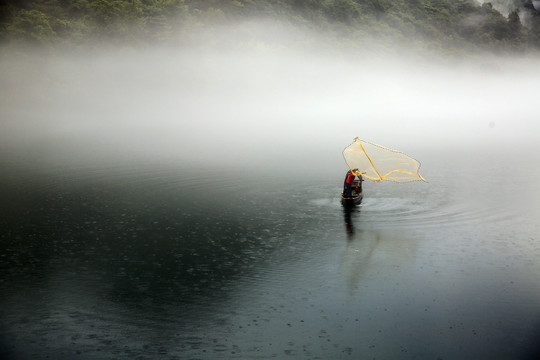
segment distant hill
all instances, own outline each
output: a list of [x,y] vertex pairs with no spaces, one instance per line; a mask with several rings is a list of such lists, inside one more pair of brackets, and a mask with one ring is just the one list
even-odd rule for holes
[[[540,5],[540,0],[498,0],[481,4],[472,0],[262,0],[4,0],[0,6],[0,43],[4,46],[28,44],[44,47],[69,46],[83,46],[95,40],[105,40],[117,45],[130,46],[165,43],[195,42],[194,33],[216,29],[223,25],[238,24],[247,21],[262,21],[285,24],[303,30],[317,32],[336,42],[354,46],[362,43],[363,39],[448,51],[455,49],[478,49],[502,52],[535,51],[540,50],[540,12],[536,10]],[[236,41],[257,42],[259,33],[246,28]]]

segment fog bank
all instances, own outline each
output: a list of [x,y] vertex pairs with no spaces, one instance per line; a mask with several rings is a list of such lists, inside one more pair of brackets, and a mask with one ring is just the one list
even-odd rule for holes
[[529,145],[536,146],[540,129],[535,107],[535,93],[540,82],[539,59],[493,58],[452,61],[419,54],[400,57],[359,51],[352,52],[294,48],[290,46],[237,48],[223,45],[218,47],[194,48],[156,48],[126,51],[111,50],[65,55],[5,55],[0,64],[0,78],[3,85],[0,100],[0,148],[5,157],[30,157],[40,161],[64,161],[75,162],[138,159],[156,160],[164,158],[209,165],[225,162],[251,164],[262,158],[292,161],[296,158],[325,157],[341,161],[341,150],[356,137],[406,151],[412,149]]

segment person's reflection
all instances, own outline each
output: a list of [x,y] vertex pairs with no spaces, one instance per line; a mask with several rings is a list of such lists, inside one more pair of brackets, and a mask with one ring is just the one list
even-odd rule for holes
[[344,213],[345,227],[348,241],[352,241],[354,239],[354,235],[355,231],[353,222],[352,217],[353,214],[359,212],[359,211],[356,206],[344,206],[343,209]]

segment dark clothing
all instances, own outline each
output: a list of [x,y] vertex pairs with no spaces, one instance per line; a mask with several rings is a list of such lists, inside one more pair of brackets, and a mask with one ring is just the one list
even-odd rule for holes
[[349,170],[346,175],[345,182],[345,187],[344,192],[345,196],[350,197],[352,196],[352,186],[351,188],[352,183],[356,177],[350,170]]
[[363,179],[362,175],[358,175],[359,185],[356,189],[358,193],[362,193],[362,185]]
[[[356,177],[353,173],[349,170],[346,175],[344,183],[344,194],[347,198],[352,196],[352,184]],[[361,175],[357,177],[360,181],[360,185],[357,189],[357,192],[361,192],[362,181],[362,177]]]
[[347,183],[346,182],[345,189],[345,194],[347,197],[351,197],[352,195],[352,189],[351,184]]

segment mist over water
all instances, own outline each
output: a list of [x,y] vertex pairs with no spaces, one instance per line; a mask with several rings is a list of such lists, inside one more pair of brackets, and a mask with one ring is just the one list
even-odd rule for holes
[[391,54],[358,51],[303,49],[276,45],[261,49],[250,47],[240,49],[222,44],[219,48],[155,48],[136,50],[97,50],[72,54],[5,56],[2,61],[1,133],[3,148],[20,153],[38,153],[47,160],[70,156],[74,162],[128,157],[171,157],[188,161],[252,164],[260,157],[292,159],[291,153],[307,162],[316,150],[319,156],[330,153],[335,155],[356,136],[403,150],[436,146],[471,147],[502,142],[535,143],[539,129],[534,103],[534,94],[540,78],[537,59],[499,59],[492,57],[453,61],[404,51]]
[[[537,187],[539,126],[535,97],[540,79],[539,59],[482,57],[456,60],[398,50],[394,52],[335,49],[324,45],[299,48],[273,37],[272,46],[228,44],[183,48],[105,49],[63,54],[4,54],[0,61],[0,195],[4,205],[0,214],[0,357],[12,359],[131,358],[355,358],[534,359],[540,352],[536,345],[540,335],[538,215],[540,198]],[[365,182],[363,204],[350,211],[338,202],[346,166],[341,151],[357,137],[406,152],[423,163],[419,173],[429,181],[403,184]]]

